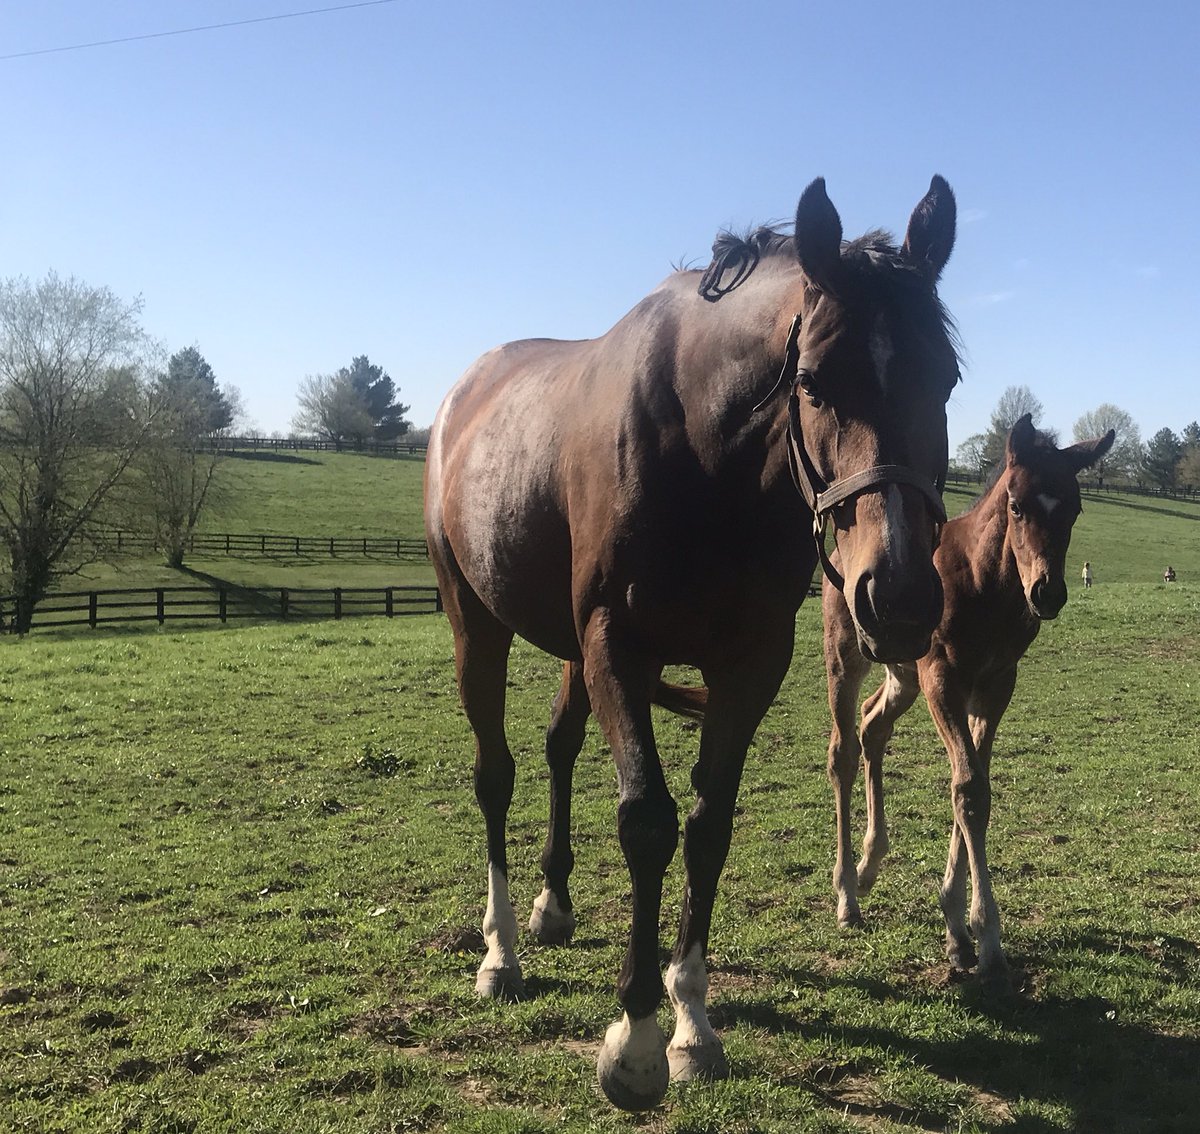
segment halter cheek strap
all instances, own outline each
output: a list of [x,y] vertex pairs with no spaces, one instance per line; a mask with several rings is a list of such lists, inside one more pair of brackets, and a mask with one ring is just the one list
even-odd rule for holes
[[823,571],[831,583],[840,591],[844,589],[844,578],[831,561],[825,549],[825,534],[830,514],[834,507],[856,496],[885,484],[906,484],[916,488],[922,493],[938,525],[946,523],[946,515],[941,494],[941,485],[908,467],[894,464],[876,465],[829,484],[816,468],[804,443],[800,417],[800,401],[794,384],[799,356],[798,343],[801,317],[797,314],[793,319],[788,338],[784,364],[775,387],[760,406],[766,403],[785,382],[791,384],[788,406],[788,449],[789,465],[794,482],[813,514],[813,533]]

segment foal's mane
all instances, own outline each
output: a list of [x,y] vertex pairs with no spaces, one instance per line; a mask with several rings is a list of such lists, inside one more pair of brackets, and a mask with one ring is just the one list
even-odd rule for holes
[[[1003,454],[1001,458],[993,465],[978,495],[964,511],[961,515],[972,512],[982,504],[992,493],[1007,467],[1007,458]],[[1039,430],[1035,428],[1033,438],[1030,445],[1041,452],[1058,452],[1058,447],[1053,438]]]

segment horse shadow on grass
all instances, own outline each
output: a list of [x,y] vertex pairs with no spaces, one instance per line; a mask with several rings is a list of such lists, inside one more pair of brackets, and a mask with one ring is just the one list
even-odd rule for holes
[[[713,1005],[712,1020],[719,1029],[742,1023],[780,1035],[823,1036],[832,1047],[869,1047],[902,1053],[946,1082],[962,1083],[987,1098],[1068,1108],[1074,1116],[1071,1129],[1087,1134],[1192,1134],[1200,1129],[1200,1038],[1174,1035],[1122,1018],[1120,1008],[1098,996],[1035,999],[1020,993],[998,996],[988,993],[971,977],[958,986],[961,1006],[983,1024],[964,1037],[949,1034],[943,1039],[925,1029],[911,1034],[893,1027],[837,1023],[826,1018],[814,1020],[781,1010],[777,998],[744,996]],[[875,979],[849,978],[799,971],[779,973],[779,979],[808,985],[852,987],[880,1003],[912,997],[912,987]],[[1164,984],[1193,979],[1200,964],[1200,946],[1180,938],[1155,937]],[[997,1134],[1048,1134],[1062,1130],[1060,1124],[1031,1114],[1005,1115],[980,1123],[977,1128]],[[1128,935],[1110,939],[1099,933],[1084,933],[1055,946],[1088,955],[1096,965],[1130,947]],[[869,1116],[896,1118],[894,1105],[862,1107],[850,1101],[847,1109]],[[1036,958],[1013,956],[1016,969],[1025,968],[1036,977]],[[834,1085],[826,1094],[828,1103],[840,1107],[847,1103]]]

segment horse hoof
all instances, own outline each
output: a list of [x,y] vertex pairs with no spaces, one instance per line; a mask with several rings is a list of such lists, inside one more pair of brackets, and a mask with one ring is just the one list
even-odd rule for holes
[[860,910],[856,909],[839,912],[837,921],[839,928],[845,930],[865,930],[867,927],[867,923]]
[[1001,959],[986,965],[981,965],[977,971],[977,976],[982,989],[988,996],[1000,998],[1011,995],[1014,991],[1014,985],[1010,971],[1005,961]]
[[964,973],[969,972],[977,966],[977,956],[974,948],[969,944],[947,946],[947,957],[952,969]]
[[525,998],[525,986],[520,967],[502,968],[480,968],[476,977],[476,994],[483,998],[510,1000],[519,1000]]
[[535,900],[529,923],[529,931],[543,945],[565,945],[569,943],[575,931],[576,921],[573,911],[563,910],[554,894],[547,889]]
[[656,1106],[665,1095],[671,1074],[666,1054],[666,1038],[653,1016],[634,1022],[626,1015],[607,1029],[597,1064],[597,1079],[603,1094],[618,1108],[628,1111],[646,1110]]
[[726,1079],[730,1076],[729,1068],[723,1046],[720,1041],[700,1045],[682,1046],[669,1045],[667,1052],[671,1081],[687,1082],[695,1079],[710,1080]]

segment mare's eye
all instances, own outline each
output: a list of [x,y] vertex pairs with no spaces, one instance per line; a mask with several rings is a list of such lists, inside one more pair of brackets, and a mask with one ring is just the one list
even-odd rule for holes
[[1014,501],[1010,501],[1010,511],[1014,518],[1020,519],[1023,515],[1023,509]]
[[797,374],[797,384],[799,388],[815,408],[819,408],[822,404],[814,374],[808,370],[800,369]]

